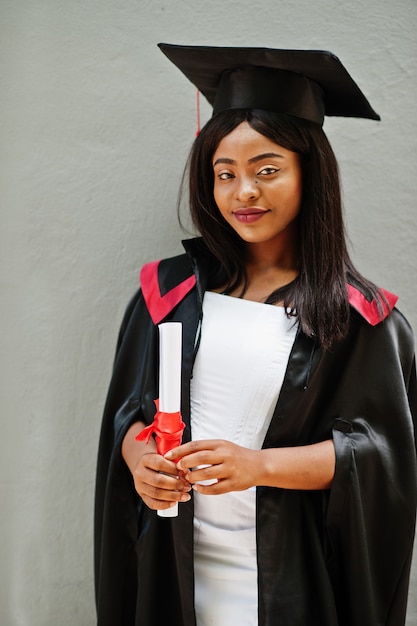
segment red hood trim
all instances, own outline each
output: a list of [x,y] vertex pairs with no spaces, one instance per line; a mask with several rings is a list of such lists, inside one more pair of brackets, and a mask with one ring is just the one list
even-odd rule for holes
[[368,323],[374,326],[381,322],[388,316],[398,300],[397,296],[381,288],[380,290],[387,302],[381,301],[382,309],[381,313],[378,309],[376,300],[368,301],[361,291],[349,284],[347,286],[349,302],[353,308],[361,314]]
[[[158,324],[168,315],[195,286],[196,282],[196,277],[192,275],[162,296],[158,279],[158,269],[160,261],[157,261],[146,264],[142,269],[140,275],[140,281],[143,295],[149,312],[154,323]],[[386,303],[382,302],[382,312],[379,312],[376,300],[368,301],[361,291],[348,283],[347,287],[349,303],[370,324],[374,326],[381,322],[388,316],[398,300],[397,296],[383,289],[380,290],[386,298]]]
[[196,282],[196,277],[192,275],[162,296],[158,279],[158,269],[160,261],[156,261],[145,265],[140,272],[140,282],[144,298],[149,312],[154,324],[159,324],[195,286]]

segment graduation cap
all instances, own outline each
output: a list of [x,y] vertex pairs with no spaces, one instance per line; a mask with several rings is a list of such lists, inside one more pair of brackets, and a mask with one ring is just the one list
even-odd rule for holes
[[213,115],[227,109],[253,108],[288,114],[323,124],[324,115],[367,118],[380,121],[380,116],[374,111],[365,96],[336,56],[332,52],[317,50],[290,50],[263,48],[234,47],[186,46],[160,43],[159,48],[186,76],[206,98],[213,107]]

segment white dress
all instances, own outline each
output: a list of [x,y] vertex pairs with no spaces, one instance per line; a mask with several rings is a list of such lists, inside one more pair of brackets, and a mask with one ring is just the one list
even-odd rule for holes
[[[225,439],[252,449],[261,449],[279,395],[297,328],[294,318],[288,318],[284,308],[207,292],[204,297],[201,341],[195,364],[191,387],[191,427],[193,440],[212,439]],[[198,626],[258,626],[257,566],[256,555],[256,488],[245,491],[228,493],[217,496],[205,496],[194,492],[194,539],[195,603]]]

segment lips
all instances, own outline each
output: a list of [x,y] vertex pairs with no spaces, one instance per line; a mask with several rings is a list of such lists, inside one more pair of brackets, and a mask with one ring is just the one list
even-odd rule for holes
[[251,207],[247,208],[243,208],[233,211],[233,214],[239,222],[247,224],[253,223],[259,221],[265,214],[269,212],[269,210],[258,207]]

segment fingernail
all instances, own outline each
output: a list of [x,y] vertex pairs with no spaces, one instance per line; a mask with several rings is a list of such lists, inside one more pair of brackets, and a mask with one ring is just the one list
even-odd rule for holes
[[181,498],[181,502],[186,502],[190,500],[191,498],[192,497],[188,494],[182,494]]

